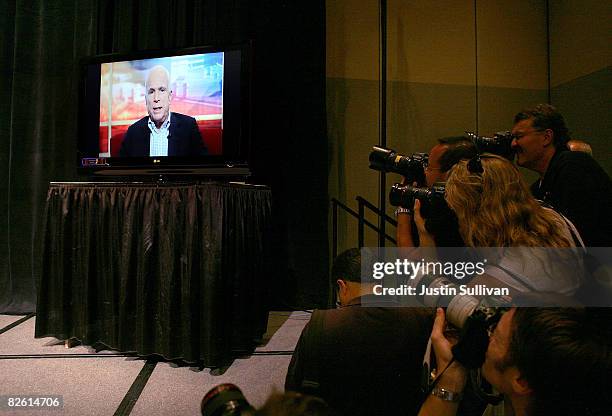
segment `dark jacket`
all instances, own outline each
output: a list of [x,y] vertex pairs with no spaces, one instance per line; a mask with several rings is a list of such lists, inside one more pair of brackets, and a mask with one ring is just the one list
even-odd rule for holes
[[[339,309],[315,311],[309,324],[304,328],[293,355],[286,378],[285,389],[313,393],[323,398],[342,415],[358,416],[395,415],[415,415],[421,400],[420,383],[423,356],[433,323],[432,310],[422,308],[387,307],[384,303],[380,307],[370,306],[377,296],[367,295],[368,307],[360,304],[367,296],[355,299],[347,306]],[[314,389],[304,383],[313,377],[315,373],[319,387]]]
[[541,181],[534,183],[531,188],[532,194],[538,199],[543,200],[572,221],[580,233],[587,247],[612,247],[612,183],[609,177],[597,162],[587,153],[563,150],[555,153]]
[[[196,120],[192,117],[178,113],[172,112],[170,122],[168,140],[168,156],[191,156],[195,157],[207,154],[207,149],[203,141],[197,126]],[[123,140],[120,152],[120,157],[148,157],[150,153],[150,130],[148,126],[148,122],[149,116],[145,116],[130,126],[127,131]]]

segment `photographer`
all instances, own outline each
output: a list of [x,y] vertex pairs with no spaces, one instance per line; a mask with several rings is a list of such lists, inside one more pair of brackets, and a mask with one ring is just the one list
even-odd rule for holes
[[[505,414],[537,416],[554,415],[562,416],[579,415],[603,416],[607,414],[612,406],[609,392],[606,388],[609,376],[612,372],[612,347],[610,325],[611,316],[608,309],[590,310],[583,308],[514,308],[504,314],[490,337],[482,372],[484,376],[505,398],[505,408],[511,410]],[[435,389],[422,406],[418,416],[436,416],[455,415],[467,377],[467,370],[453,359],[451,343],[444,334],[446,323],[444,311],[438,308],[431,338],[440,373]]]
[[[462,136],[457,136],[453,137],[440,138],[437,143],[430,151],[427,165],[424,167],[425,175],[425,184],[415,184],[430,187],[435,183],[445,181],[449,170],[455,164],[462,159],[473,157],[476,153],[476,149],[470,140]],[[413,237],[413,214],[411,210],[406,208],[398,208],[395,212],[397,220],[396,239],[398,247],[414,247],[415,243]],[[406,185],[406,177],[402,182]]]
[[[459,224],[459,232],[467,247],[484,247],[571,248],[575,246],[571,223],[552,210],[541,206],[531,195],[517,168],[505,158],[490,154],[484,154],[458,163],[451,169],[446,185],[444,198],[449,207],[456,214]],[[485,283],[490,286],[512,288],[517,292],[534,291],[549,291],[571,295],[580,287],[584,278],[580,272],[583,268],[582,259],[579,253],[573,250],[558,250],[553,253],[549,250],[540,250],[541,259],[523,258],[533,253],[529,252],[523,255],[517,249],[495,263],[488,263],[486,274],[471,281],[471,284]],[[417,199],[414,206],[416,224],[422,246],[436,246],[435,237],[429,232],[421,213],[421,202]]]
[[427,308],[404,308],[392,300],[378,297],[372,294],[375,280],[371,277],[362,282],[361,273],[362,256],[359,249],[354,248],[341,253],[333,262],[332,277],[338,285],[338,295],[341,307],[333,310],[315,310],[298,341],[287,372],[285,389],[319,396],[342,415],[358,416],[391,415],[402,409],[402,414],[415,414],[420,404],[419,388],[422,359],[433,319],[433,312]]
[[532,185],[531,190],[535,197],[550,204],[557,210],[574,222],[587,246],[592,247],[612,247],[612,217],[610,213],[612,206],[612,185],[609,176],[588,153],[568,151],[567,144],[569,137],[563,116],[554,107],[547,104],[541,104],[519,112],[514,119],[512,148],[516,151],[516,160],[518,165],[534,171],[540,175],[540,179]]

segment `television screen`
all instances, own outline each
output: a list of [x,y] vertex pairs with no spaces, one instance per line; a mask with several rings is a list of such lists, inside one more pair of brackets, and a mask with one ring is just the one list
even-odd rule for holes
[[214,172],[216,168],[248,168],[249,126],[249,70],[247,45],[236,46],[191,48],[184,50],[145,52],[129,55],[107,55],[87,59],[83,64],[82,99],[79,134],[78,162],[80,170],[108,174],[128,174],[187,173],[191,171],[198,173]]

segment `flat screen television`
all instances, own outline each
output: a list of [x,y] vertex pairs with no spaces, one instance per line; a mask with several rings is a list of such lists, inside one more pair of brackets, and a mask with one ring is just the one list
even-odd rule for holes
[[212,175],[245,176],[249,174],[248,160],[250,149],[250,62],[251,44],[242,44],[159,51],[148,51],[122,55],[116,54],[92,57],[82,60],[77,155],[78,171],[85,174],[125,176],[156,175]]

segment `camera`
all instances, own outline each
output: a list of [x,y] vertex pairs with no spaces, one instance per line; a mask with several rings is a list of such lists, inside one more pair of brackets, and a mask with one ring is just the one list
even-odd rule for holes
[[[411,209],[414,205],[415,199],[419,199],[421,203],[420,213],[425,220],[425,226],[428,232],[432,234],[437,246],[440,247],[457,247],[464,246],[464,242],[460,234],[458,220],[455,214],[447,204],[444,196],[445,190],[445,186],[444,182],[437,182],[431,188],[421,187],[414,187],[409,185],[395,184],[390,188],[389,199],[392,206],[400,206]],[[418,239],[418,235],[414,239]]]
[[404,185],[397,183],[392,186],[389,194],[389,198],[391,205],[412,209],[416,199],[421,200],[421,215],[425,218],[432,216],[432,210],[438,209],[439,210],[448,207],[444,198],[445,187],[443,182],[435,183],[431,188],[423,187],[416,187],[409,185]]
[[[453,346],[453,357],[468,369],[476,369],[481,367],[484,362],[490,334],[505,311],[510,307],[512,299],[507,296],[488,295],[480,298],[467,294],[462,294],[455,284],[448,277],[424,274],[416,278],[410,285],[416,288],[417,293],[428,293],[420,297],[419,301],[428,307],[446,307],[447,320],[453,325],[460,330],[459,342]],[[464,253],[464,256],[475,258],[471,253]]]
[[512,140],[514,139],[514,135],[509,131],[496,132],[493,137],[479,136],[475,133],[466,131],[466,135],[474,144],[480,153],[492,153],[506,158],[511,161],[514,157],[514,151],[511,146]]
[[416,181],[419,184],[425,184],[425,168],[428,163],[428,155],[425,153],[415,153],[410,156],[402,155],[391,149],[375,146],[374,145],[369,156],[370,168],[379,171],[397,173],[405,177],[409,184]]
[[240,389],[235,385],[231,383],[224,383],[213,388],[203,397],[201,404],[201,412],[202,416],[253,416],[256,410],[250,405]]
[[[480,369],[484,362],[489,343],[490,336],[504,313],[510,309],[512,301],[511,297],[490,295],[481,298],[451,290],[446,292],[442,291],[440,296],[429,295],[421,299],[422,304],[432,307],[446,307],[446,320],[459,330],[458,340],[452,347],[453,358],[469,370],[469,382],[471,386],[469,389],[478,401],[495,405],[500,403],[503,397],[495,394],[491,394],[490,387],[480,375]],[[458,287],[444,276],[421,275],[416,284],[417,293],[421,293],[421,287],[434,288],[450,287],[454,288]],[[428,394],[433,388],[437,380],[432,376],[431,365],[428,358],[423,362],[423,391]]]
[[472,303],[473,309],[471,306],[461,311],[451,310],[452,317],[448,320],[457,322],[463,320],[459,342],[452,347],[453,356],[468,369],[479,369],[484,362],[489,342],[489,337],[504,313],[509,310],[511,299],[492,296],[482,299],[478,304],[474,303],[477,299],[467,295],[468,299],[463,300],[464,304]]
[[[470,295],[457,294],[453,296],[446,296],[431,303],[430,306],[446,306],[446,319],[455,327],[459,329],[459,339],[452,347],[452,353],[455,360],[469,370],[469,390],[472,396],[472,405],[476,405],[479,413],[487,404],[496,405],[503,401],[503,396],[492,392],[490,384],[482,378],[481,368],[484,363],[491,335],[504,313],[510,310],[512,299],[508,297],[489,296],[479,299]],[[423,390],[427,395],[432,390],[437,381],[431,370],[431,364],[428,357],[423,364]],[[432,278],[426,275],[427,279],[421,279],[422,284],[427,284],[431,286],[446,285],[455,286],[443,277]]]

